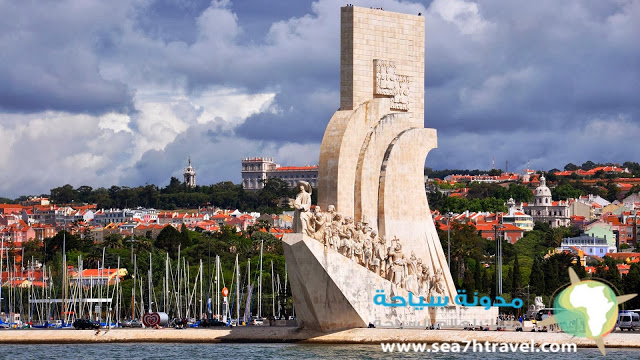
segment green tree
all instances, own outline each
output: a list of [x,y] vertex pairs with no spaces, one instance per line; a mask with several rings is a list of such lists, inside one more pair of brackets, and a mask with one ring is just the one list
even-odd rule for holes
[[164,192],[169,194],[176,193],[183,191],[185,188],[178,178],[174,177],[171,177],[170,180],[169,184],[164,190]]
[[568,163],[568,164],[564,166],[564,170],[569,171],[574,171],[579,169],[580,168],[576,165],[572,163]]
[[185,248],[193,244],[192,243],[191,233],[184,223],[181,226],[180,232],[182,236],[181,244],[183,248]]
[[530,275],[529,282],[530,287],[531,285],[531,290],[534,294],[538,295],[542,295],[546,293],[545,280],[545,274],[543,271],[541,261],[539,256],[535,256]]
[[614,183],[609,183],[606,187],[606,193],[605,197],[608,201],[612,202],[619,199],[620,193],[620,188]]
[[94,189],[90,186],[85,185],[81,186],[76,189],[76,193],[78,194],[78,200],[79,202],[88,203],[90,202],[91,194],[93,190]]
[[511,281],[512,279],[511,288],[512,297],[516,297],[516,293],[518,289],[522,287],[521,277],[522,277],[519,263],[518,259],[518,255],[516,252],[514,259],[513,271]]
[[463,281],[463,286],[462,286],[466,291],[469,294],[473,294],[476,289],[477,291],[477,286],[476,286],[474,278],[473,273],[469,267],[468,266],[465,270]]
[[176,229],[172,226],[167,226],[161,230],[155,242],[155,247],[162,249],[168,252],[171,257],[177,257],[178,249],[184,240],[183,235]]
[[485,292],[485,286],[483,279],[483,275],[484,269],[481,262],[479,261],[475,261],[474,275],[473,273],[474,278],[475,288],[476,288],[478,292]]
[[618,295],[622,288],[621,277],[615,259],[605,256],[602,262],[596,267],[596,271],[595,276],[602,278],[606,280],[618,290]]
[[42,261],[44,260],[43,253],[43,242],[39,240],[35,239],[31,239],[24,243],[23,242],[24,258],[26,260],[31,260],[32,258],[36,260]]
[[50,189],[50,197],[52,202],[60,204],[68,204],[75,200],[77,200],[79,196],[76,190],[69,183],[61,187]]
[[108,248],[113,249],[117,249],[122,248],[123,242],[122,235],[118,233],[114,233],[106,236],[103,240],[103,245]]
[[504,278],[503,283],[503,293],[512,293],[512,286],[513,280],[512,282],[513,276],[513,270],[510,266],[506,274],[506,278]]
[[592,161],[587,161],[581,165],[581,167],[583,170],[587,170],[587,171],[592,169],[596,167],[598,165]]
[[568,184],[564,184],[556,187],[552,190],[552,198],[555,200],[566,200],[572,198],[577,198],[584,194],[580,189],[575,189],[572,185]]
[[[453,221],[451,224],[451,254],[452,258],[458,264],[457,268],[451,268],[455,271],[454,278],[463,279],[465,272],[465,259],[479,259],[482,254],[483,245],[485,240],[479,236],[475,228],[467,224],[463,224]],[[446,248],[446,244],[447,234],[445,233],[441,237],[441,241],[445,241],[444,248]]]
[[[623,281],[623,289],[625,294],[640,293],[640,266],[636,263],[632,263],[630,267],[628,274],[624,276]],[[624,304],[625,308],[631,309],[635,309],[640,308],[640,301],[637,296],[628,302]]]
[[545,276],[545,292],[544,290],[545,295],[550,295],[559,288],[561,284],[559,278],[559,267],[558,262],[556,258],[552,256],[543,263],[543,269]]
[[45,255],[47,262],[53,258],[55,254],[62,251],[64,245],[67,252],[74,250],[78,250],[83,249],[85,244],[81,240],[79,236],[70,234],[69,232],[63,231],[59,231],[55,236],[50,238],[46,238],[44,242],[45,248]]
[[513,198],[516,202],[533,202],[533,194],[531,190],[525,186],[519,184],[511,183],[508,190],[509,197]]

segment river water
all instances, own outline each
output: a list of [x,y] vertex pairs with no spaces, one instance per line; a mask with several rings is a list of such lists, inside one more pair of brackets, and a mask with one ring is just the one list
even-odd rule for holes
[[[604,359],[596,348],[578,349],[577,353],[558,353],[552,354],[530,353],[437,353],[384,353],[379,345],[314,345],[292,344],[181,344],[119,343],[117,344],[38,345],[0,345],[0,359],[125,359],[129,360],[144,359],[154,360],[161,359],[238,359],[242,360],[255,359],[291,359],[296,360],[325,358],[334,360],[351,359],[391,359],[395,358],[412,359],[504,359],[525,358],[529,360],[569,359]],[[607,349],[607,359],[640,359],[640,349]]]

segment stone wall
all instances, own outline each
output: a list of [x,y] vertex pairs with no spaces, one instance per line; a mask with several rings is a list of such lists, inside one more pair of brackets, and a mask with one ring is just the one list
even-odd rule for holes
[[422,16],[398,13],[375,9],[348,6],[341,9],[341,77],[340,86],[341,95],[340,110],[354,110],[361,104],[371,99],[374,92],[374,82],[375,76],[374,59],[395,62],[395,72],[400,75],[407,76],[410,80],[409,112],[415,124],[423,127],[424,111],[424,54],[425,22]]

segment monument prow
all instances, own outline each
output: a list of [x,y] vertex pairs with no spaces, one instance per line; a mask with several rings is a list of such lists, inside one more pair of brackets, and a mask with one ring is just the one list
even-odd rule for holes
[[349,6],[341,8],[341,103],[326,128],[320,151],[318,186],[318,206],[311,213],[310,188],[304,181],[299,183],[300,192],[295,201],[294,234],[285,234],[283,241],[297,315],[305,327],[326,331],[365,326],[370,322],[385,321],[397,324],[427,319],[431,324],[438,319],[460,320],[461,312],[474,313],[475,319],[497,317],[497,310],[479,312],[454,306],[418,311],[410,307],[385,307],[374,304],[375,290],[394,296],[438,297],[453,300],[457,294],[429,209],[424,184],[424,163],[429,150],[437,147],[436,129],[424,129],[424,17]]

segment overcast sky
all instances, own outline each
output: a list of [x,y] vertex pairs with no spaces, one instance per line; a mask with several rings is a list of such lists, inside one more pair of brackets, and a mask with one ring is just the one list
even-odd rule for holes
[[[272,156],[282,165],[317,164],[322,133],[339,103],[339,13],[344,1],[261,0],[213,1],[183,0],[97,0],[25,1],[0,0],[0,197],[44,193],[63,184],[99,186],[156,184],[164,187],[172,176],[180,177],[190,155],[197,172],[197,183],[208,184],[226,180],[240,182],[240,159],[245,156]],[[523,170],[529,160],[533,169],[561,168],[567,163],[640,161],[640,1],[527,0],[435,1],[349,0],[352,4],[414,14],[421,12],[426,19],[425,126],[438,129],[439,148],[430,152],[426,165],[435,168],[490,168],[493,156],[501,169],[507,159],[511,170]]]

